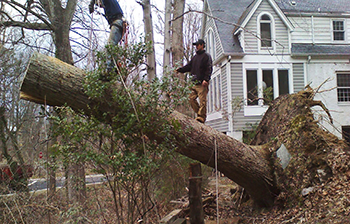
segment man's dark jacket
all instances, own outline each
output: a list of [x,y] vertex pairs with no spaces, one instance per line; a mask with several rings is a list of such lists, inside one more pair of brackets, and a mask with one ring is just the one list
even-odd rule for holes
[[211,54],[206,53],[205,50],[200,50],[202,51],[197,51],[196,54],[191,60],[188,64],[178,69],[177,70],[177,71],[182,73],[189,72],[192,74],[192,81],[202,83],[203,80],[210,81],[213,68],[212,70],[212,59],[210,55]]
[[[117,0],[102,0],[103,7],[105,12],[105,16],[109,24],[111,24],[114,20],[119,19],[123,16],[123,12]],[[91,0],[90,4],[95,4],[96,0]]]

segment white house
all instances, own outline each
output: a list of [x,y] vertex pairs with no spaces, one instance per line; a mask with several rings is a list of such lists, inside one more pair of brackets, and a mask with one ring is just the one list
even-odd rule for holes
[[212,56],[215,65],[208,96],[208,112],[207,125],[240,140],[249,126],[258,122],[268,107],[268,98],[275,98],[282,94],[299,92],[308,84],[314,89],[324,83],[314,99],[322,101],[330,111],[334,121],[334,125],[330,125],[329,120],[320,107],[314,107],[316,117],[320,120],[320,124],[339,137],[350,135],[350,0],[204,0],[204,12],[201,35],[207,41],[207,50]]

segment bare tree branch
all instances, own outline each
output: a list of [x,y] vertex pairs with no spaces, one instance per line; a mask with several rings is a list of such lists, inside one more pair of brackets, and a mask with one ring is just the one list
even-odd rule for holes
[[49,27],[50,27],[50,30],[53,30],[54,29],[50,22],[46,20],[43,16],[37,13],[31,9],[28,9],[26,6],[19,3],[15,1],[8,2],[8,4],[14,9],[18,11],[20,10],[16,7],[18,7],[22,9],[36,17],[44,23]]
[[52,30],[52,28],[43,23],[31,23],[27,22],[11,21],[6,21],[4,22],[0,22],[0,27],[19,27],[27,29],[36,30]]

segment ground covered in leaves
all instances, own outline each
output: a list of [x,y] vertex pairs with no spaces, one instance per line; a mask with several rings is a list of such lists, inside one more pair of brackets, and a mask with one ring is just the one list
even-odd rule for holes
[[[234,224],[239,223],[267,223],[271,224],[292,223],[350,223],[350,151],[336,148],[327,155],[328,162],[331,167],[333,175],[325,181],[322,174],[316,175],[317,181],[307,187],[296,189],[289,193],[283,192],[280,196],[276,198],[276,205],[271,208],[262,208],[256,207],[252,201],[245,195],[244,190],[227,178],[223,176],[219,176],[218,181],[218,186],[219,198],[218,202],[219,218],[220,223]],[[209,203],[204,204],[205,224],[217,223],[217,207],[216,200],[213,200]],[[216,178],[213,176],[208,178],[208,183],[206,183],[203,192],[203,198],[210,196],[216,197]],[[295,160],[303,161],[303,158],[296,158]],[[299,182],[299,179],[291,181]],[[178,205],[173,207],[182,208]],[[189,205],[184,202],[184,206]],[[296,179],[299,176],[295,175]]]
[[[276,187],[277,185],[281,193],[275,199],[275,205],[271,208],[257,208],[252,201],[246,198],[244,191],[229,180],[222,179],[219,190],[219,213],[220,223],[350,223],[350,150],[344,141],[320,127],[314,117],[312,108],[319,105],[325,112],[327,118],[332,123],[332,119],[328,110],[320,101],[313,101],[315,91],[309,88],[296,94],[282,96],[273,101],[257,128],[255,137],[249,144],[261,146],[270,152]],[[278,150],[283,144],[291,155],[288,166],[283,169],[276,155]],[[217,216],[216,200],[210,204],[206,204],[204,209],[207,220],[216,220]],[[208,186],[211,192],[216,192],[211,180]]]
[[[243,196],[242,189],[238,188],[228,179],[221,177],[220,182],[219,195],[219,216],[220,220],[235,220],[227,223],[320,223],[350,223],[350,159],[349,152],[336,149],[327,156],[332,166],[333,176],[326,181],[321,181],[307,188],[297,189],[291,194],[285,193],[279,197],[290,198],[283,203],[278,200],[275,206],[269,209],[264,209],[255,207],[251,200],[243,201]],[[206,219],[216,220],[217,216],[215,201],[211,205],[207,205],[205,209]],[[213,186],[208,185],[214,193]],[[214,184],[214,180],[210,182]],[[306,189],[310,190],[309,193]]]

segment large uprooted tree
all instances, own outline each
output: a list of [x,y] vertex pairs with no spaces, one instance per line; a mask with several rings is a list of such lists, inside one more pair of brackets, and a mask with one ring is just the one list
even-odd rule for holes
[[[316,170],[323,170],[326,176],[334,175],[333,169],[335,165],[331,165],[327,156],[336,149],[344,149],[346,144],[333,135],[320,128],[314,119],[311,108],[317,105],[324,107],[322,103],[313,100],[314,94],[313,90],[309,88],[296,94],[281,96],[273,101],[258,127],[256,136],[251,145],[244,144],[230,137],[175,111],[169,114],[164,120],[170,124],[169,132],[174,137],[172,141],[177,148],[177,152],[210,166],[214,168],[214,149],[218,148],[218,169],[229,178],[244,188],[254,200],[258,204],[262,206],[271,206],[276,202],[276,198],[288,198],[285,193],[290,193],[294,189],[298,190],[320,180],[320,178],[316,178]],[[116,117],[121,116],[128,111],[119,109],[123,106],[111,96],[111,91],[120,89],[123,83],[117,82],[106,86],[101,97],[95,98],[88,96],[84,85],[87,72],[56,59],[39,54],[34,54],[31,59],[21,89],[21,98],[38,103],[56,106],[68,105],[77,112],[82,112],[88,116],[93,116],[108,123],[115,125]],[[283,171],[276,157],[276,152],[282,144],[286,146],[293,157],[288,166]],[[157,129],[151,128],[149,132],[143,133],[148,139],[158,142],[162,142],[164,138]],[[299,196],[301,191],[297,191],[294,196]],[[338,164],[337,166],[347,166],[350,164]],[[138,102],[137,106],[142,107],[142,102]],[[152,126],[152,119],[147,125]],[[157,119],[156,115],[153,119]]]

